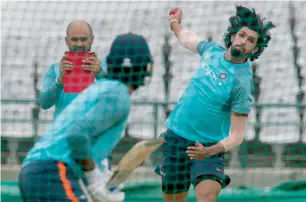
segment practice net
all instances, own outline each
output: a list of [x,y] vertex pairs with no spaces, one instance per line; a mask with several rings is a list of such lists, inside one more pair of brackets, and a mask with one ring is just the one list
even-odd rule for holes
[[[254,88],[253,96],[254,101],[247,128],[245,141],[240,147],[225,155],[225,171],[232,179],[229,188],[223,190],[220,197],[226,201],[237,200],[234,196],[247,197],[249,188],[256,188],[257,192],[253,190],[253,196],[260,193],[262,188],[275,186],[284,182],[290,182],[306,179],[306,107],[306,83],[306,45],[305,2],[265,2],[249,1],[245,2],[163,1],[82,1],[3,1],[1,8],[1,52],[1,146],[1,154],[3,190],[1,197],[16,196],[14,200],[19,200],[17,191],[12,191],[17,181],[21,163],[36,140],[42,136],[52,122],[54,114],[54,107],[44,111],[35,101],[41,87],[42,78],[50,65],[59,61],[66,50],[65,38],[67,25],[74,20],[85,20],[92,26],[95,39],[91,49],[103,60],[109,52],[111,44],[117,35],[131,32],[143,35],[148,42],[154,61],[154,73],[149,85],[141,88],[132,95],[132,105],[127,127],[119,143],[111,154],[110,158],[114,169],[124,154],[138,141],[156,137],[166,130],[164,122],[185,89],[199,64],[200,57],[183,48],[169,28],[167,14],[173,7],[181,7],[184,13],[182,26],[196,33],[204,40],[213,40],[224,46],[223,35],[227,29],[229,17],[235,14],[235,5],[241,5],[254,9],[276,25],[276,29],[271,29],[272,39],[268,47],[264,52],[252,65]],[[160,177],[153,172],[161,160],[161,152],[159,148],[138,168],[133,172],[129,179],[130,186],[126,188],[127,200],[136,201],[162,201]],[[195,200],[193,190],[189,199]],[[147,194],[156,191],[161,194]],[[289,201],[291,195],[286,193],[289,199],[283,199]],[[142,189],[146,190],[146,194],[141,193]]]

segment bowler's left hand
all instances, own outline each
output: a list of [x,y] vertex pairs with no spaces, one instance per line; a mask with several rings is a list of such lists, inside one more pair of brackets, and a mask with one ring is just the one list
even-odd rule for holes
[[209,149],[209,148],[203,146],[201,143],[197,142],[196,141],[195,146],[190,146],[188,147],[186,152],[191,160],[202,160],[210,156],[211,156]]

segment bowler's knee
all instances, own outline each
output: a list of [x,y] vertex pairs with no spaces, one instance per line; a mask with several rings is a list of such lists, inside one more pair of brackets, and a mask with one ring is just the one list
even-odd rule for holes
[[196,190],[197,202],[217,202],[217,200],[218,196],[221,191],[221,186],[219,182],[212,180],[205,180],[201,182],[196,186]]
[[204,195],[197,198],[197,202],[217,202],[217,198],[218,196],[214,194],[210,194],[212,195]]

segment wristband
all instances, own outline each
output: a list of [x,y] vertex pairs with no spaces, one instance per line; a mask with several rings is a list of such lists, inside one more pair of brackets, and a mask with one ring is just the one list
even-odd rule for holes
[[176,22],[179,23],[178,20],[174,19],[169,22],[171,27],[172,23]]
[[92,183],[96,181],[97,180],[99,180],[100,174],[101,176],[100,171],[98,167],[95,167],[94,169],[90,171],[86,171],[84,172],[85,176],[90,184],[91,183]]

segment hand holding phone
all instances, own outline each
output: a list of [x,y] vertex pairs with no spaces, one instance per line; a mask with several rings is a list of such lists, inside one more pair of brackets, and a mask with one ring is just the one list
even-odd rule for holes
[[95,76],[101,72],[101,63],[99,59],[94,55],[93,56],[87,57],[86,58],[83,63],[82,67],[84,70],[88,70],[89,71]]
[[90,84],[94,83],[95,78],[91,71],[90,71],[83,68],[81,67],[90,64],[87,62],[86,64],[86,58],[90,58],[90,57],[95,55],[95,53],[91,52],[65,52],[65,65],[67,68],[65,69],[66,73],[65,73],[63,78],[64,92],[67,93],[79,93],[86,89]]

